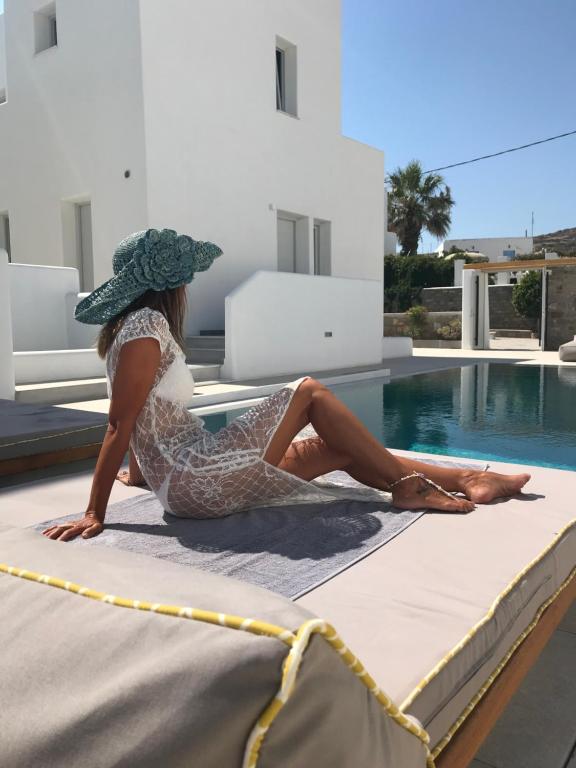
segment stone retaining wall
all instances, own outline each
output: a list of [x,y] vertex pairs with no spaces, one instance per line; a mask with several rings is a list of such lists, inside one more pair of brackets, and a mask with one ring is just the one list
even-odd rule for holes
[[454,311],[461,312],[462,308],[462,287],[440,287],[438,288],[423,288],[421,294],[421,302],[430,312],[452,312]]
[[[437,329],[447,325],[452,321],[456,319],[461,320],[461,312],[428,312],[423,333],[421,339],[438,339]],[[411,335],[408,317],[406,313],[384,313],[384,336],[394,337]]]
[[[537,320],[526,319],[519,315],[515,310],[512,304],[512,297],[513,285],[494,285],[489,287],[490,323],[490,329],[511,329],[537,331],[538,325]],[[440,288],[426,288],[421,291],[421,302],[431,312],[461,311],[462,305],[462,287],[444,287]]]
[[561,344],[571,340],[576,333],[576,267],[567,266],[551,269],[548,279],[548,290],[547,295],[548,303],[546,334],[546,350],[557,350]]

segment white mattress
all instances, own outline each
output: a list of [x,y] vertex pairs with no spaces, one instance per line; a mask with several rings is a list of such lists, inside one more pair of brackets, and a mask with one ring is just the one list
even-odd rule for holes
[[455,730],[457,725],[470,711],[550,601],[568,584],[576,565],[576,472],[495,464],[490,467],[503,472],[531,471],[532,477],[524,497],[477,507],[470,515],[427,514],[390,543],[297,602],[332,623],[379,684],[404,711],[416,717],[430,734],[430,746],[436,755]]

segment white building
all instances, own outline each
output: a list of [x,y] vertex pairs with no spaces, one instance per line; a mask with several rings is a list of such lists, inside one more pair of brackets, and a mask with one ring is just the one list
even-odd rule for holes
[[[533,237],[509,237],[507,238],[481,238],[453,239],[445,240],[439,247],[437,252],[441,256],[450,252],[454,247],[467,252],[483,254],[491,262],[501,262],[512,261],[518,256],[531,254],[533,250]],[[510,272],[498,272],[496,276],[497,284],[506,284],[510,282]]]
[[452,239],[446,240],[438,247],[438,254],[442,255],[450,252],[453,247],[465,251],[482,253],[491,262],[511,261],[518,255],[524,255],[531,254],[533,250],[533,237],[505,237],[503,238],[480,238]]
[[[383,152],[341,136],[340,70],[341,0],[236,0],[224,4],[210,0],[5,0],[5,51],[0,51],[0,93],[6,92],[0,110],[0,247],[9,248],[12,262],[79,268],[81,290],[89,290],[110,276],[112,253],[118,241],[129,233],[149,227],[168,227],[219,243],[225,254],[191,284],[188,334],[225,329],[225,297],[258,271],[289,272],[377,282],[379,299],[373,314],[381,345],[382,288],[385,216]],[[314,290],[329,300],[330,284],[319,280]],[[346,319],[354,327],[354,307]],[[352,353],[348,364],[359,364]],[[278,282],[280,292],[289,284]]]

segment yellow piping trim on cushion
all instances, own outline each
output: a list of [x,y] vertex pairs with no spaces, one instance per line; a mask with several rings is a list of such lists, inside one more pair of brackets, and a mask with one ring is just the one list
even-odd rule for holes
[[508,663],[513,654],[521,644],[535,628],[542,616],[545,610],[554,602],[564,589],[566,589],[576,575],[576,567],[571,573],[567,579],[560,587],[539,609],[533,621],[524,631],[509,650],[508,652],[486,681],[482,687],[475,695],[443,738],[436,746],[432,754],[434,761],[447,745],[457,731],[468,717],[473,711]]
[[428,768],[435,768],[429,749],[429,736],[425,730],[401,712],[389,697],[380,689],[359,660],[347,647],[332,626],[320,619],[313,619],[304,623],[297,631],[295,640],[283,664],[283,673],[280,688],[257,722],[248,739],[242,768],[256,768],[263,740],[279,712],[289,699],[293,691],[300,666],[305,652],[313,635],[320,634],[346,665],[360,680],[373,695],[389,716],[403,728],[421,741],[425,748]]
[[261,716],[250,735],[245,751],[244,764],[251,767],[256,765],[261,744],[265,735],[276,716],[288,699],[293,689],[301,661],[312,634],[321,634],[345,663],[373,694],[389,716],[425,745],[428,768],[435,768],[428,746],[429,737],[426,731],[403,713],[379,688],[360,662],[349,650],[338,636],[333,627],[319,619],[310,620],[301,625],[296,634],[284,628],[254,619],[248,619],[237,616],[187,607],[166,605],[124,598],[91,589],[72,582],[0,563],[0,572],[9,575],[61,589],[80,596],[124,608],[146,611],[169,616],[194,620],[278,639],[291,649],[284,662],[283,673],[280,690]]
[[290,646],[295,642],[296,636],[291,632],[281,627],[257,620],[189,607],[173,606],[128,599],[87,588],[71,582],[19,568],[0,563],[0,572],[35,582],[55,587],[84,597],[114,605],[119,607],[151,612],[163,615],[194,620],[244,631],[257,635],[273,637]]
[[498,606],[502,601],[533,567],[539,563],[558,543],[570,529],[576,525],[576,519],[566,525],[556,536],[548,546],[519,573],[497,597],[484,617],[463,637],[461,641],[450,650],[431,671],[428,675],[421,680],[399,707],[403,713],[411,706],[416,698],[424,689],[444,668],[471,640],[482,627],[492,619]]

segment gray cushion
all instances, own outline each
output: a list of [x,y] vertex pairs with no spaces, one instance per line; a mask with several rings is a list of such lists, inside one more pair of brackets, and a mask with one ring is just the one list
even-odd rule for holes
[[559,357],[561,361],[566,362],[576,362],[576,341],[572,341],[564,344],[559,347]]
[[[241,767],[247,742],[258,719],[278,692],[289,647],[278,636],[265,636],[202,621],[149,611],[119,606],[117,597],[175,606],[188,606],[223,614],[254,618],[294,631],[313,615],[278,595],[241,582],[161,560],[113,550],[87,550],[48,540],[31,530],[0,526],[0,562],[91,588],[109,596],[109,602],[82,596],[46,583],[0,572],[0,728],[3,764],[18,768],[41,764],[44,768],[113,766],[146,768]],[[273,723],[262,745],[258,768],[282,765],[345,768],[349,766],[424,768],[426,752],[421,740],[383,708],[322,637],[314,637],[304,654],[294,690]]]

